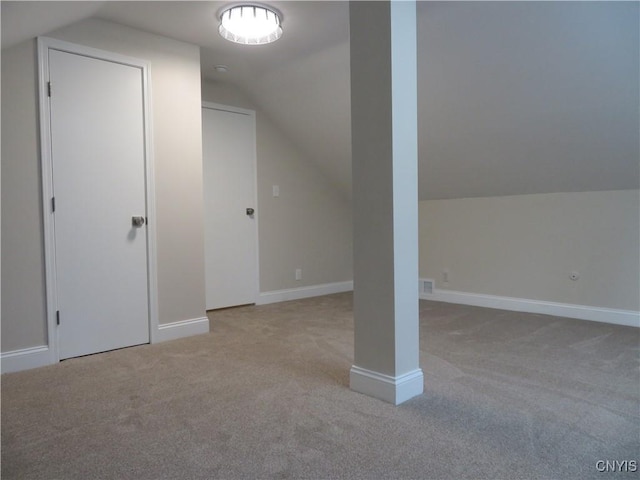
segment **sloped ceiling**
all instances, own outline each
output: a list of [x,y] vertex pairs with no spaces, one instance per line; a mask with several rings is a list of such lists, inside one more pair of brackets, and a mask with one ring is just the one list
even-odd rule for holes
[[[419,187],[421,199],[470,197],[536,193],[640,188],[639,4],[635,2],[418,2],[419,155]],[[234,84],[245,92],[312,161],[316,162],[345,194],[350,195],[350,103],[348,2],[270,2],[283,13],[284,38],[268,46],[245,47],[228,43],[217,35],[215,17],[226,2],[2,2],[2,48],[87,17],[93,16],[201,46],[203,79]],[[217,64],[229,65],[229,73],[219,75],[212,67]]]
[[439,198],[548,192],[637,188],[639,179],[638,4],[601,2],[453,2],[444,4],[420,4],[419,29],[419,86],[421,196]]

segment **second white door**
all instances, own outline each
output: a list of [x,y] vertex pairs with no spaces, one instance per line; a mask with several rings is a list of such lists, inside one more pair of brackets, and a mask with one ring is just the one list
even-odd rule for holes
[[208,310],[255,303],[258,291],[256,184],[255,112],[204,103],[203,108],[203,162],[205,214],[206,306]]

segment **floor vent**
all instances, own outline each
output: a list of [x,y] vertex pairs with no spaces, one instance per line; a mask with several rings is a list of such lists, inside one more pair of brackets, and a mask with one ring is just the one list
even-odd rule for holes
[[430,279],[421,279],[420,282],[420,293],[425,294],[432,294],[434,289],[434,280]]

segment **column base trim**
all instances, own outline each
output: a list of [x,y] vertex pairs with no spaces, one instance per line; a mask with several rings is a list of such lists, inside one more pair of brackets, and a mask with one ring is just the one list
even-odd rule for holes
[[362,368],[354,365],[350,371],[350,388],[355,391],[397,405],[423,393],[424,389],[424,379],[422,370],[419,368],[405,374],[395,377]]

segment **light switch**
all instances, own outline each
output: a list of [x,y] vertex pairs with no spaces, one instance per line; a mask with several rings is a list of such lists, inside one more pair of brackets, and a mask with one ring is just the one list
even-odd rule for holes
[[280,190],[278,185],[273,185],[273,197],[279,197],[280,195]]

